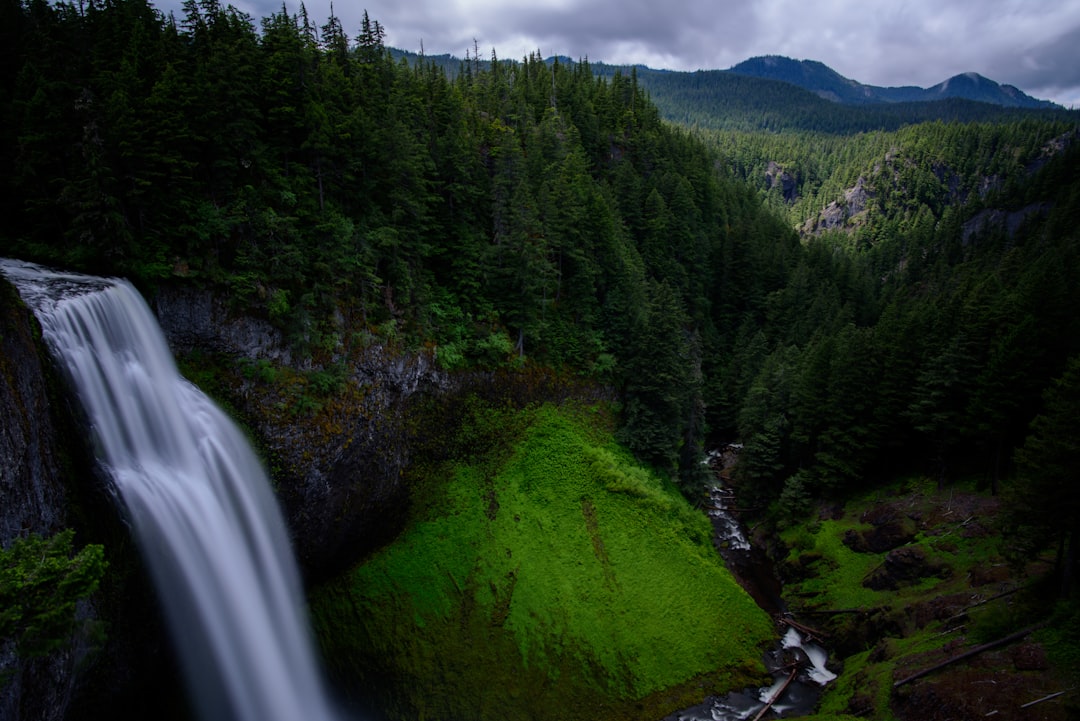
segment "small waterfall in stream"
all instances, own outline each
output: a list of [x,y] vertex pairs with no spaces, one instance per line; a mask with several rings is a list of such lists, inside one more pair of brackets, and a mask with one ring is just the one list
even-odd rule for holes
[[96,455],[109,472],[164,605],[196,710],[205,721],[328,721],[339,717],[326,694],[308,624],[300,581],[283,520],[264,470],[241,432],[206,396],[180,376],[157,322],[139,294],[125,281],[56,272],[23,262],[0,259],[0,271],[12,282],[39,319],[47,343],[71,379],[92,429]]
[[[764,661],[773,678],[771,685],[706,698],[703,703],[668,715],[663,721],[756,721],[768,713],[769,718],[791,714],[799,716],[811,713],[816,705],[822,688],[837,677],[826,667],[827,655],[824,650],[796,628],[790,625],[776,647],[766,652]],[[708,514],[714,527],[714,543],[747,592],[751,594],[762,608],[783,619],[787,618],[779,584],[764,553],[750,542],[733,512],[734,494],[720,483],[723,473],[717,473],[717,482],[708,488]],[[732,462],[740,446],[730,446],[726,449],[731,457],[725,459],[723,451],[709,454],[708,465],[722,467]]]

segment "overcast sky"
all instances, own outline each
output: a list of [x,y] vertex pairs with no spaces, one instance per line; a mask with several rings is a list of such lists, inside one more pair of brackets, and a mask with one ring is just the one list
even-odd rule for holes
[[[386,45],[406,50],[463,57],[476,43],[485,59],[494,51],[501,59],[519,59],[538,49],[544,57],[557,54],[617,64],[641,63],[651,67],[681,70],[724,69],[752,56],[772,54],[823,61],[843,76],[868,84],[932,86],[958,73],[973,71],[1002,83],[1012,84],[1033,96],[1080,109],[1080,0],[365,0],[339,0],[333,7],[351,38],[356,35],[364,9],[386,29]],[[232,4],[258,20],[281,8],[281,0],[232,0]],[[330,15],[330,0],[305,0],[310,18],[321,26]],[[163,9],[179,8],[180,0],[157,0]],[[285,0],[291,14],[299,10],[300,0]]]

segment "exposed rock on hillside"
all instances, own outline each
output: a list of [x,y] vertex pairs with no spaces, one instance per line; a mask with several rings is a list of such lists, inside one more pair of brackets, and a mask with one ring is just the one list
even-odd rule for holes
[[55,454],[56,433],[47,388],[45,370],[35,337],[38,333],[31,315],[5,280],[0,280],[0,414],[5,419],[0,428],[0,493],[4,500],[0,518],[0,540],[6,545],[12,538],[29,533],[54,533],[67,525],[66,498],[59,461]]
[[[0,278],[0,418],[0,508],[0,544],[7,548],[14,540],[34,533],[49,537],[72,524],[65,466],[58,414],[50,389],[54,382],[33,316],[7,282]],[[91,649],[81,626],[55,651],[44,657],[27,659],[17,654],[14,640],[0,638],[0,719],[44,721],[64,718],[76,690],[77,668]],[[89,604],[82,604],[81,613],[88,624],[97,613]]]
[[820,212],[816,218],[809,219],[804,225],[801,230],[803,234],[808,235],[849,226],[857,222],[857,218],[865,211],[873,195],[864,176],[860,176],[853,187],[847,190],[842,201],[833,201]]
[[[404,514],[405,492],[400,476],[408,460],[405,441],[407,408],[415,395],[447,385],[426,354],[396,355],[381,344],[372,344],[344,352],[332,361],[333,373],[308,361],[296,361],[280,332],[266,320],[231,313],[222,298],[210,291],[186,286],[164,286],[157,291],[152,304],[174,352],[184,354],[195,350],[225,355],[236,361],[256,363],[259,373],[232,372],[227,391],[229,400],[256,435],[272,465],[271,469],[300,563],[309,576],[321,576],[338,569],[397,531]],[[312,380],[318,373],[329,388],[312,390]]]
[[1013,238],[1024,222],[1031,217],[1045,215],[1049,210],[1049,206],[1044,203],[1034,203],[1016,211],[1007,211],[1000,209],[988,209],[982,210],[965,223],[962,228],[962,244],[966,245],[983,235],[994,232],[1001,232],[1009,238]]
[[770,161],[766,169],[765,180],[766,187],[770,190],[776,188],[780,188],[782,196],[785,202],[792,203],[798,198],[798,184],[796,178],[792,175],[775,161]]
[[930,559],[921,547],[908,545],[897,548],[888,553],[883,564],[872,571],[862,582],[865,587],[876,590],[895,590],[901,586],[913,584],[924,578],[931,577],[946,578],[951,574],[948,568]]

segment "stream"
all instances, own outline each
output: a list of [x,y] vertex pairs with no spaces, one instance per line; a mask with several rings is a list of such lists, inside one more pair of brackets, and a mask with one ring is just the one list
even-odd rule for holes
[[[723,696],[709,696],[701,703],[666,716],[663,721],[739,721],[805,715],[813,712],[824,686],[837,677],[826,667],[827,652],[799,629],[789,625],[776,646],[764,653],[764,664],[774,678],[771,685],[746,689]],[[713,524],[715,545],[739,582],[763,609],[778,619],[787,617],[781,586],[765,551],[751,544],[733,511],[734,493],[722,485],[725,470],[732,465],[738,446],[728,446],[723,450],[709,453],[708,462],[715,472],[716,483],[709,488],[708,514]]]

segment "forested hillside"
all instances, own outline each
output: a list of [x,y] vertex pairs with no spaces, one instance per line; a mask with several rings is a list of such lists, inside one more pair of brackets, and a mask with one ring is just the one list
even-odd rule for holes
[[[597,64],[593,66],[600,75],[634,73],[665,119],[687,127],[714,130],[759,132],[812,131],[836,134],[849,134],[882,130],[896,130],[906,125],[937,120],[953,122],[1007,122],[1033,116],[1031,110],[956,97],[927,94],[931,99],[916,101],[897,95],[895,101],[866,104],[848,104],[828,99],[787,79],[755,76],[720,70],[702,70],[694,72],[674,72],[638,66],[633,68]],[[1077,112],[1047,109],[1036,112],[1037,117],[1076,122]]]
[[1026,108],[1061,109],[1052,102],[1033,98],[1011,85],[1001,85],[994,81],[972,72],[954,76],[930,88],[910,86],[898,87],[881,87],[866,85],[855,80],[846,78],[822,63],[810,60],[796,60],[782,56],[771,55],[751,58],[735,65],[728,72],[742,75],[779,80],[799,86],[833,102],[858,105],[904,102],[922,102],[953,98],[961,98],[1008,107]]
[[780,288],[799,250],[795,235],[764,210],[743,183],[721,179],[702,144],[664,123],[630,76],[595,79],[588,64],[548,65],[538,58],[466,64],[452,81],[434,66],[392,62],[377,21],[368,19],[355,38],[337,21],[278,13],[259,22],[212,0],[187,3],[184,17],[165,20],[141,0],[82,5],[7,1],[2,44],[12,56],[4,65],[3,152],[13,171],[4,178],[5,252],[57,264],[134,276],[146,285],[172,275],[228,287],[236,305],[263,314],[289,333],[297,348],[325,362],[372,336],[432,348],[447,369],[470,364],[543,363],[615,383],[625,391],[625,439],[643,458],[673,471],[682,447],[684,472],[693,475],[703,433],[700,359],[715,357],[741,315],[762,312],[767,294]]
[[1075,257],[1078,186],[1074,124],[1056,114],[1022,115],[1016,122],[923,124],[859,135],[720,133],[692,136],[662,122],[634,71],[595,74],[590,64],[469,58],[451,78],[434,64],[391,60],[378,20],[367,19],[353,38],[334,16],[322,23],[283,11],[259,22],[212,0],[188,3],[183,18],[163,18],[141,0],[79,5],[7,1],[4,21],[3,152],[13,171],[5,177],[5,252],[70,266],[132,275],[146,285],[169,276],[228,287],[237,306],[261,313],[289,333],[296,347],[324,364],[373,337],[432,350],[445,367],[542,364],[612,383],[623,393],[623,440],[644,460],[695,483],[701,446],[708,435],[747,442],[742,473],[753,496],[799,498],[867,483],[867,474],[897,459],[930,459],[941,474],[965,461],[997,477],[1040,407],[1039,395],[1077,350]]
[[[816,163],[837,162],[823,185],[795,180],[787,204],[792,225],[803,230],[807,254],[783,292],[776,295],[766,327],[774,335],[770,353],[743,404],[738,423],[749,449],[742,472],[753,478],[785,476],[784,493],[791,504],[829,487],[866,483],[866,474],[912,459],[941,478],[976,472],[992,484],[1007,470],[1013,448],[1023,441],[1029,420],[1040,410],[1040,393],[1076,351],[1074,317],[1067,311],[1077,300],[1071,277],[1076,271],[1077,166],[1074,133],[1052,125],[936,125],[912,127],[896,134],[836,140],[836,153],[814,153]],[[788,147],[829,146],[819,138],[803,137]],[[775,163],[770,172],[778,181],[785,171]],[[782,181],[762,195],[782,193]],[[781,208],[786,202],[774,196],[771,206]]]

